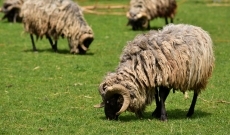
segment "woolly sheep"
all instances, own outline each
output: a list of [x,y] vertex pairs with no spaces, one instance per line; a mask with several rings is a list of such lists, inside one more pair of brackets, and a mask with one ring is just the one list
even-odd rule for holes
[[165,101],[171,89],[183,92],[190,90],[194,92],[193,99],[189,110],[187,114],[188,117],[192,116],[198,95],[201,91],[205,89],[214,67],[214,56],[212,48],[212,41],[208,33],[201,28],[196,26],[181,24],[176,25],[172,24],[165,26],[162,30],[156,31],[150,31],[149,33],[136,36],[134,40],[129,42],[123,51],[123,53],[120,58],[120,62],[115,72],[109,73],[107,75],[99,87],[99,92],[102,97],[102,103],[94,107],[104,107],[105,114],[107,119],[117,119],[120,114],[125,111],[129,111],[134,112],[137,116],[141,117],[147,105],[151,104],[155,98],[156,104],[156,108],[152,115],[154,115],[163,121],[167,121],[165,106]]
[[[40,1],[34,0],[26,0],[23,5],[21,9],[21,15],[23,18],[24,27],[26,32],[30,33],[32,43],[34,52],[37,50],[34,43],[33,34],[37,36],[37,38],[45,36],[49,41],[54,51],[57,51],[57,41],[60,35],[62,37],[67,37],[70,50],[70,53],[85,53],[93,40],[94,39],[93,32],[90,26],[88,25],[83,16],[82,9],[75,3],[70,0],[38,0]],[[54,45],[51,36],[55,40]]]
[[20,10],[23,3],[23,0],[5,0],[3,4],[2,8],[0,8],[0,12],[3,12],[4,13],[4,17],[3,15],[2,20],[6,19],[10,22],[21,22],[22,20],[22,18],[20,16]]
[[168,22],[167,18],[169,18],[171,19],[171,23],[173,23],[173,19],[176,13],[176,11],[177,5],[175,0],[131,0],[130,3],[130,8],[128,12],[127,11],[126,16],[128,19],[128,24],[126,25],[131,25],[133,30],[142,29],[150,29],[150,20],[152,20],[158,17],[163,18],[164,16],[165,20],[165,23],[168,24]]

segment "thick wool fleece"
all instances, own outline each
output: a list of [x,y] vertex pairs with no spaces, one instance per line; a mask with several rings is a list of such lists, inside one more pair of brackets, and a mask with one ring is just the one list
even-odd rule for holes
[[156,31],[151,31],[148,33],[136,36],[134,40],[129,42],[125,47],[121,56],[119,65],[114,73],[108,73],[108,74],[100,85],[99,91],[103,99],[106,92],[106,88],[115,84],[120,84],[129,90],[131,98],[130,104],[127,110],[136,113],[137,116],[142,114],[146,106],[154,100],[155,88],[161,86],[175,89],[184,92],[188,90],[191,90],[199,94],[201,90],[204,90],[211,75],[214,67],[213,43],[208,33],[199,27],[181,24],[177,25],[166,25],[162,30]]
[[53,38],[57,40],[59,36],[63,36],[72,39],[70,40],[75,40],[79,39],[81,35],[86,33],[90,34],[94,34],[92,30],[88,25],[83,16],[83,14],[81,8],[75,3],[70,0],[26,0],[23,5],[21,9],[21,15],[23,18],[23,20],[25,31],[31,34],[35,34],[36,36],[41,38],[45,35],[48,35]]

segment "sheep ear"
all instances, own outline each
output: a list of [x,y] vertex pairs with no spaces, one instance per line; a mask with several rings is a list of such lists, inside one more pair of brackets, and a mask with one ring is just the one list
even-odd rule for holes
[[104,103],[104,102],[101,103],[93,106],[96,108],[101,108],[105,106]]

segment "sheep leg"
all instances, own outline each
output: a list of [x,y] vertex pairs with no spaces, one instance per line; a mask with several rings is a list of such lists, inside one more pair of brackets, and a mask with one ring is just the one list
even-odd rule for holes
[[166,16],[165,18],[165,24],[167,25],[168,24],[168,20]]
[[55,52],[57,52],[57,40],[55,40],[55,42],[53,46],[52,47]]
[[132,30],[137,30],[138,29],[136,25],[137,24],[132,24]]
[[[168,95],[170,91],[170,89],[166,87],[160,87],[159,90],[159,92],[157,88],[155,89],[156,93],[155,96],[156,108],[152,114],[152,116],[156,116],[158,118],[163,121],[166,121],[167,119],[167,115],[165,107],[165,102]],[[159,99],[160,96],[160,101]]]
[[161,113],[160,120],[165,121],[167,121],[167,115],[165,107],[165,101],[170,91],[170,89],[166,87],[160,87],[159,93],[160,99],[160,103],[161,107],[160,111]]
[[193,115],[195,106],[196,104],[197,99],[198,95],[195,91],[194,93],[193,98],[191,105],[187,114],[187,117],[191,117]]
[[16,23],[17,22],[17,18],[18,14],[17,15],[16,10],[13,17],[13,23]]
[[31,33],[30,35],[31,41],[32,43],[33,51],[37,51],[34,41],[33,35]]
[[148,21],[148,24],[147,29],[150,30],[150,21]]
[[57,52],[57,42],[56,39],[54,45],[53,42],[50,36],[46,36],[47,40],[48,39],[51,46],[54,51]]
[[156,109],[153,111],[152,116],[154,116],[158,118],[160,117],[160,106],[159,93],[157,86],[155,89],[155,97]]
[[173,18],[170,18],[171,22],[172,24],[173,22]]
[[14,23],[16,23],[16,15],[14,15],[13,22]]

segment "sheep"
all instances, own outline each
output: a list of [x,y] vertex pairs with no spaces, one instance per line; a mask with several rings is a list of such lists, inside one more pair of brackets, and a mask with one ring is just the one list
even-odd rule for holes
[[4,13],[4,17],[3,15],[2,20],[7,19],[9,23],[10,22],[14,22],[12,23],[21,22],[22,20],[22,18],[20,16],[20,10],[23,3],[23,0],[5,0],[3,4],[2,8],[0,8],[0,12],[3,12]]
[[130,3],[130,8],[128,12],[126,14],[127,19],[128,17],[128,21],[127,25],[131,25],[133,30],[144,29],[150,29],[150,20],[152,20],[159,17],[161,18],[165,18],[165,23],[168,24],[168,19],[166,18],[170,18],[171,19],[171,23],[173,23],[173,19],[175,16],[177,7],[176,0],[131,0]]
[[192,103],[186,117],[191,117],[193,114],[198,94],[205,89],[214,67],[214,62],[215,60],[212,47],[212,41],[208,33],[201,28],[193,25],[183,24],[174,25],[173,23],[165,26],[162,30],[156,31],[151,31],[147,33],[136,36],[133,41],[128,42],[126,46],[125,46],[121,55],[119,64],[115,71],[107,74],[107,75],[99,86],[99,92],[102,98],[102,103],[94,106],[95,107],[104,107],[104,111],[107,119],[112,120],[117,120],[119,115],[126,110],[135,113],[137,117],[142,117],[144,111],[147,105],[151,104],[155,98],[156,107],[151,116],[155,116],[163,121],[167,121],[165,105],[165,101],[171,89],[175,90],[179,90],[184,93],[189,90],[194,92]]
[[[84,18],[82,10],[79,5],[70,0],[38,0],[40,1],[32,0],[26,0],[23,5],[21,9],[21,15],[23,19],[24,28],[26,32],[30,33],[30,37],[32,42],[33,50],[35,51],[37,50],[34,42],[33,33],[38,38],[42,38],[44,35],[48,39],[50,43],[53,50],[57,52],[57,41],[59,36],[67,38],[70,50],[70,53],[74,53],[74,54],[78,53],[83,54],[87,51],[90,45],[94,38],[93,31]],[[52,38],[55,40],[53,44]]]

